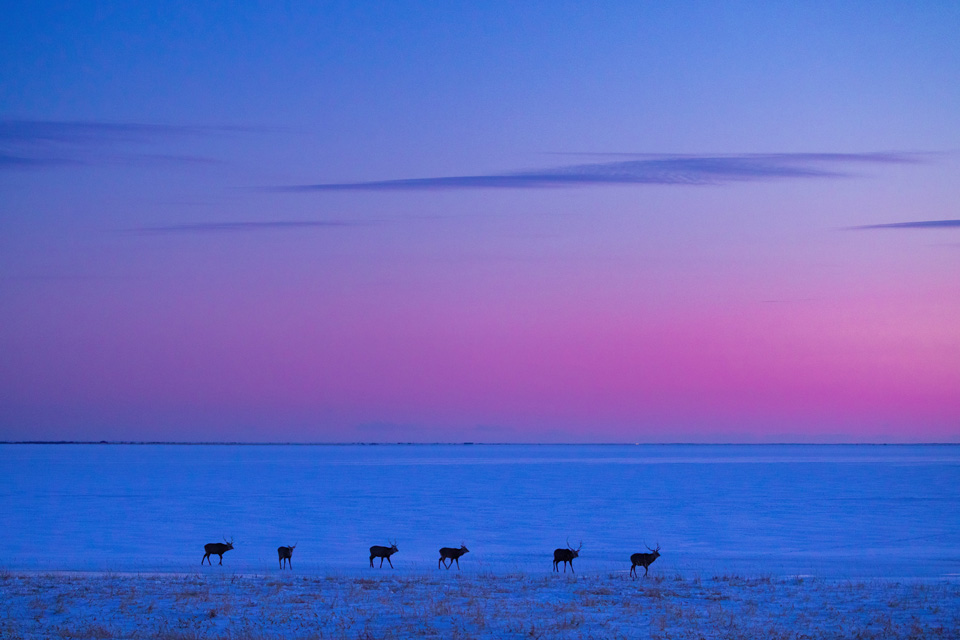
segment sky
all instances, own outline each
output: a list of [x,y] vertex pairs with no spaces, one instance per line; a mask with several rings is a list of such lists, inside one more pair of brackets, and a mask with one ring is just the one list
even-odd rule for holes
[[955,2],[575,2],[39,3],[6,5],[0,25],[0,440],[339,442],[960,442],[960,5]]

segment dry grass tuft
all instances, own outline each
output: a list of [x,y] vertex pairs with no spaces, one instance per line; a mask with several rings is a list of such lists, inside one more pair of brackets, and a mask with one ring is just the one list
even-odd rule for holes
[[115,632],[99,624],[91,624],[82,627],[72,628],[60,628],[56,630],[56,635],[61,638],[72,639],[74,638],[86,640],[88,639],[97,640],[109,639],[117,636]]

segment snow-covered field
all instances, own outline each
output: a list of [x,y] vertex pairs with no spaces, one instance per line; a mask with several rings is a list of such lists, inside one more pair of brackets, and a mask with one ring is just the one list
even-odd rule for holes
[[[392,637],[695,638],[960,638],[960,446],[284,446],[0,445],[0,638],[388,638]],[[552,551],[568,542],[583,545],[576,576],[551,573]],[[663,547],[648,580],[628,578],[630,553],[644,551],[644,543]],[[397,539],[396,569],[369,569],[367,548]],[[219,566],[200,567],[204,544],[232,536],[236,544]],[[437,570],[438,548],[464,543],[470,548],[459,571]],[[296,543],[292,572],[279,570],[276,547]]]
[[624,575],[486,574],[465,575],[444,571],[407,575],[385,571],[365,575],[243,575],[227,573],[145,575],[93,574],[0,574],[0,637],[8,640],[42,638],[159,638],[164,640],[310,638],[733,638],[741,639],[820,638],[960,638],[960,584],[954,581],[858,581],[760,577],[667,575],[634,580]]

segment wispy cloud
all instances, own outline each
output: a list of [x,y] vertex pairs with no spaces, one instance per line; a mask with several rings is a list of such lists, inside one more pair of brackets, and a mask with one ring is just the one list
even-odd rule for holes
[[132,230],[137,233],[156,234],[224,233],[316,229],[330,229],[368,226],[376,221],[355,222],[351,221],[315,221],[287,220],[286,221],[234,222],[197,223],[173,225],[142,227]]
[[481,175],[447,176],[375,181],[297,185],[278,188],[285,191],[384,190],[410,190],[500,188],[527,189],[570,186],[648,184],[671,185],[697,185],[720,184],[737,181],[753,181],[798,178],[820,178],[850,176],[852,168],[859,165],[898,164],[919,162],[922,154],[878,152],[853,154],[821,153],[715,155],[664,155],[634,154],[630,160],[571,165],[537,170]]
[[128,141],[147,141],[174,136],[205,135],[216,133],[230,133],[256,130],[248,127],[156,124],[140,123],[121,123],[101,121],[59,121],[2,119],[0,123],[0,142],[7,143],[13,142],[30,143],[49,142],[79,144],[95,142],[123,140]]
[[[377,443],[446,443],[451,442],[490,443],[523,441],[524,437],[511,427],[491,425],[478,425],[455,428],[384,422],[371,422],[353,426],[353,433],[358,442]],[[566,441],[576,440],[570,434],[566,434]],[[565,438],[558,438],[561,442]]]
[[904,222],[865,225],[850,227],[851,230],[901,229],[931,229],[954,228],[960,228],[960,220],[956,219],[949,219],[945,220],[913,221]]
[[42,155],[36,156],[14,154],[0,147],[0,170],[9,169],[23,169],[40,168],[54,166],[58,166],[76,163],[67,158],[54,155]]
[[0,119],[0,170],[33,169],[85,164],[97,164],[133,161],[140,164],[193,164],[213,161],[207,158],[189,155],[161,153],[145,153],[133,150],[144,146],[165,143],[177,138],[196,137],[255,130],[241,127],[123,123],[92,121],[60,121]]

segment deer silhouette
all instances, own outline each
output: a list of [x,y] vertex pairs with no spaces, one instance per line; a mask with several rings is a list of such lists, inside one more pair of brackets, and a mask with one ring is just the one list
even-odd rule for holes
[[559,548],[554,551],[553,569],[555,572],[559,572],[558,566],[560,562],[564,563],[564,574],[566,571],[566,564],[570,565],[571,572],[575,573],[573,566],[573,559],[578,557],[580,549],[582,548],[582,539],[580,542],[580,546],[576,549],[574,549],[570,546],[569,539],[567,539],[567,548]]
[[277,550],[281,571],[284,565],[284,560],[286,560],[288,568],[292,569],[292,553],[296,546],[296,544],[292,546],[280,546]]
[[657,543],[657,549],[651,549],[648,545],[643,545],[652,553],[638,553],[632,554],[630,558],[632,564],[630,573],[633,577],[637,577],[636,566],[642,566],[645,570],[645,577],[647,576],[649,567],[660,555],[660,545]]
[[444,547],[439,550],[440,556],[438,563],[438,569],[441,563],[448,569],[456,562],[459,571],[459,558],[470,551],[462,543],[460,548],[452,548]]
[[222,565],[223,554],[228,551],[233,549],[233,539],[227,542],[224,536],[225,543],[211,543],[204,545],[205,553],[201,561],[202,565],[205,559],[208,564],[212,564],[209,558],[213,553],[219,556],[220,560],[219,564]]
[[389,547],[379,546],[375,545],[370,547],[370,568],[374,567],[374,558],[380,558],[380,569],[381,567],[385,558],[393,569],[392,561],[390,560],[390,556],[399,551],[395,542],[390,542],[391,546]]

